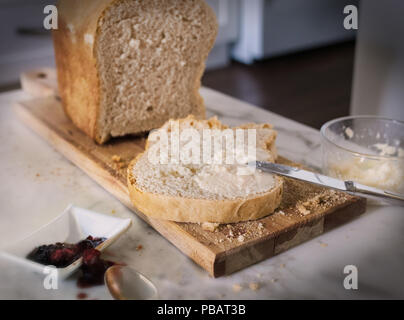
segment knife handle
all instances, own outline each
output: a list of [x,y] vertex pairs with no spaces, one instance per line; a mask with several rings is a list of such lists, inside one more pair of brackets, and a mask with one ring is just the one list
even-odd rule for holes
[[355,194],[359,195],[363,195],[367,197],[374,197],[380,200],[383,200],[394,205],[404,206],[404,195],[397,194],[389,191],[383,190],[368,186],[353,182],[354,181],[345,181],[345,185],[348,191]]

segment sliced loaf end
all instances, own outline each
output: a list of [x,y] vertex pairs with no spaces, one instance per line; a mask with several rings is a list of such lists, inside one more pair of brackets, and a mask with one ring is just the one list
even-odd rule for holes
[[214,43],[218,28],[214,12],[203,0],[190,0],[186,1],[172,0],[151,0],[147,1],[135,0],[117,1],[106,10],[98,25],[95,47],[101,92],[97,136],[98,142],[104,142],[112,137],[145,132],[161,126],[170,118],[180,118],[192,114],[199,118],[205,118],[205,110],[203,100],[199,94],[200,81],[208,54]]

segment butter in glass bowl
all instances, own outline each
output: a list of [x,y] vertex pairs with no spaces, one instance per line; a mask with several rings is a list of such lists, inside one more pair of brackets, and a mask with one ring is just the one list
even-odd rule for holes
[[344,180],[351,180],[362,184],[397,193],[404,194],[404,122],[395,120],[372,116],[350,116],[333,120],[326,123],[321,127],[322,145],[322,169],[325,174]]

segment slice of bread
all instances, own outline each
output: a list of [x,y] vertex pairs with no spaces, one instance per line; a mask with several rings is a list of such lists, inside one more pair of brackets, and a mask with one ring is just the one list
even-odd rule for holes
[[205,110],[203,100],[199,94],[200,81],[208,54],[214,43],[218,28],[214,11],[202,0],[58,0],[59,27],[53,34],[59,89],[65,113],[73,120],[74,124],[99,143],[103,143],[112,137],[142,133],[161,126],[171,118],[179,118],[192,114],[199,118],[205,118]]
[[[280,205],[283,189],[283,180],[279,177],[258,171],[249,172],[247,167],[239,162],[229,164],[224,161],[226,152],[222,153],[223,163],[208,163],[204,161],[197,163],[189,162],[179,156],[177,163],[172,163],[173,149],[168,148],[167,158],[159,158],[155,155],[161,155],[162,146],[172,147],[171,137],[175,134],[174,128],[178,128],[177,132],[182,133],[187,129],[192,128],[202,136],[203,129],[210,129],[219,134],[230,133],[235,135],[240,128],[246,139],[249,128],[255,132],[256,152],[253,159],[245,156],[245,162],[256,160],[275,161],[277,156],[275,143],[276,133],[269,124],[249,124],[234,128],[230,128],[219,122],[215,117],[208,120],[198,120],[192,116],[179,120],[171,120],[158,130],[153,131],[149,136],[144,153],[138,155],[130,164],[128,168],[128,186],[131,199],[136,208],[146,215],[155,218],[183,222],[199,222],[230,223],[258,219],[272,213]],[[191,140],[179,140],[178,150],[183,151],[189,145]],[[156,162],[156,158],[168,160],[162,162]],[[203,160],[202,153],[196,157]],[[213,153],[214,157],[220,153]],[[163,138],[165,133],[168,139]],[[199,147],[204,146],[201,142]]]

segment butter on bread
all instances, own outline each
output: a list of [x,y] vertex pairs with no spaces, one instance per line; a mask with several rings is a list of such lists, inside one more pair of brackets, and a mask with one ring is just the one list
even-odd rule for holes
[[[219,165],[217,170],[214,165],[204,163],[200,164],[152,164],[149,157],[154,142],[150,142],[150,135],[145,152],[137,156],[130,164],[128,168],[128,186],[131,200],[135,207],[149,217],[181,222],[216,223],[231,223],[258,219],[270,214],[280,205],[283,189],[283,178],[256,171],[252,175],[238,176],[236,170],[241,165]],[[161,129],[171,134],[169,127],[177,123],[180,131],[186,128],[226,130],[245,129],[255,129],[257,138],[256,145],[261,151],[259,160],[274,161],[277,156],[275,143],[276,133],[269,124],[249,124],[234,128],[230,128],[223,124],[215,118],[207,120],[197,120],[192,115],[184,119],[168,121]],[[205,175],[213,179],[218,174],[217,180],[208,180],[205,185],[198,180]],[[222,170],[226,171],[224,176],[220,176]],[[239,189],[233,184],[240,183]],[[217,184],[217,189],[213,186]]]

